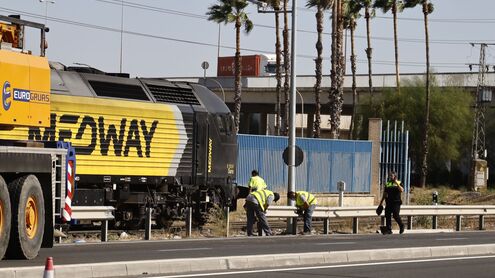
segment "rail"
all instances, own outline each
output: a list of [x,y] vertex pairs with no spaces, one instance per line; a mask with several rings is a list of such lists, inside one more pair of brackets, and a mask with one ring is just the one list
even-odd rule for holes
[[[460,231],[462,227],[462,216],[479,216],[479,229],[484,230],[484,216],[489,215],[495,215],[495,206],[491,205],[475,205],[471,206],[461,205],[457,206],[453,205],[433,205],[429,206],[401,206],[400,216],[407,216],[407,229],[412,229],[413,217],[418,216],[432,216],[432,229],[437,229],[437,216],[456,216],[456,231]],[[381,217],[382,225],[384,222],[384,212],[379,216],[376,215],[376,206],[368,206],[364,207],[316,207],[313,214],[313,218],[323,218],[324,222],[324,233],[328,235],[329,229],[330,218],[353,218],[353,233],[358,233],[359,223],[359,218],[366,217]],[[278,217],[281,218],[292,218],[293,222],[292,233],[296,234],[297,228],[297,219],[296,208],[291,206],[271,206],[268,210],[266,215],[270,218]]]
[[104,242],[108,241],[108,221],[114,219],[113,210],[114,212],[115,208],[111,206],[72,206],[72,219],[77,220],[84,220],[101,221],[101,241]]

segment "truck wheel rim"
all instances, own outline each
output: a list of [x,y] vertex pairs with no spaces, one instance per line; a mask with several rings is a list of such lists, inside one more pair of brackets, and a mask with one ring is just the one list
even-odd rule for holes
[[36,199],[34,199],[31,195],[27,200],[25,213],[26,225],[26,233],[29,238],[32,239],[34,238],[37,232],[38,220],[37,208],[37,204]]

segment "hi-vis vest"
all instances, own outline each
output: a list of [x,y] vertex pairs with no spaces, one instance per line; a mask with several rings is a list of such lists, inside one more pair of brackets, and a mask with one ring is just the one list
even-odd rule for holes
[[308,192],[304,191],[297,191],[296,193],[298,197],[296,199],[296,207],[302,207],[304,206],[304,202],[301,200],[300,196],[304,196],[306,199],[306,200],[310,206],[314,204],[316,204],[316,199],[314,195]]
[[266,190],[258,190],[251,193],[256,199],[262,211],[265,211],[265,207],[267,203],[267,200],[270,195],[274,196],[274,194],[272,191],[268,190],[264,189]]
[[250,178],[248,186],[251,189],[254,191],[259,190],[263,190],[267,188],[267,186],[264,180],[259,176],[254,176]]
[[396,186],[396,182],[398,185],[401,185],[401,181],[398,180],[397,179],[395,184],[394,181],[387,181],[386,185],[387,189],[388,187],[392,187]]

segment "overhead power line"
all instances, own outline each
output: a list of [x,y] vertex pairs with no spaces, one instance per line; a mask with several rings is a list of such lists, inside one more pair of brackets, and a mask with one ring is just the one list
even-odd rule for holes
[[[85,23],[53,17],[47,17],[48,21],[71,25],[86,28],[110,32],[118,33],[122,32],[126,34],[142,37],[164,40],[201,46],[214,47],[218,47],[218,45],[213,43],[208,43],[163,36],[125,30],[98,25]],[[0,7],[0,10],[9,13],[13,13],[20,14],[24,16],[39,19],[43,19],[47,18],[43,15]],[[452,63],[433,63],[434,66],[440,68],[465,68],[465,63]],[[257,53],[271,53],[273,50],[245,48],[241,48],[242,51]],[[409,67],[424,67],[424,64],[419,62],[403,62],[399,65]],[[394,65],[395,61],[373,60],[373,63],[383,65]],[[316,57],[312,55],[301,54],[297,57],[310,59],[314,60]],[[235,50],[234,46],[219,45],[223,48]],[[367,60],[357,60],[358,63],[367,63]],[[330,60],[330,57],[323,57],[324,60]]]
[[[113,0],[96,0],[96,1],[109,4],[134,8],[148,11],[174,15],[199,19],[206,20],[209,18],[205,15],[203,15],[179,11],[177,10],[167,9],[154,6],[145,5],[127,1]],[[473,40],[430,40],[430,44],[457,45],[464,45],[468,42]],[[424,44],[424,39],[406,38],[400,38],[400,42],[415,43]],[[373,36],[372,39],[374,40],[389,41],[393,41],[393,37],[383,37]],[[275,29],[275,26],[260,24],[254,24],[254,26],[260,28]],[[298,29],[298,32],[305,33],[314,34],[318,32],[310,30]],[[299,9],[311,12],[313,12],[313,9],[303,8],[297,8]],[[361,39],[366,39],[366,36],[358,35],[354,37]],[[327,36],[331,36],[331,33],[323,32],[322,34]],[[388,18],[386,17],[378,17],[381,18]]]

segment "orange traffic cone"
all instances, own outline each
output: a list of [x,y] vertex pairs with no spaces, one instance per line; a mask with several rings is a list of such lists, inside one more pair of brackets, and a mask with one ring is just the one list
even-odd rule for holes
[[47,257],[46,261],[45,268],[43,276],[43,278],[53,278],[55,277],[54,273],[53,258],[51,257]]

